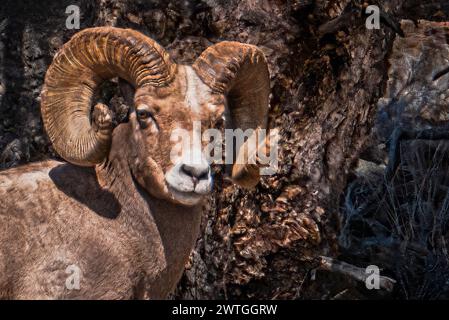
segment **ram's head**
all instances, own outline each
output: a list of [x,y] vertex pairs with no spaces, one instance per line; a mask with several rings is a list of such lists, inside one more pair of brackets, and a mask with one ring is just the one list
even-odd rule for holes
[[[55,149],[61,157],[70,162],[81,166],[110,165],[111,159],[120,159],[137,182],[153,196],[188,205],[194,205],[211,190],[211,176],[209,164],[201,151],[200,158],[193,161],[191,155],[185,152],[176,163],[171,162],[170,152],[177,142],[170,138],[174,129],[181,128],[199,135],[194,129],[194,121],[201,121],[203,127],[209,127],[224,111],[226,115],[226,127],[257,130],[266,128],[269,90],[269,75],[266,60],[262,52],[254,46],[233,42],[222,42],[206,49],[192,66],[176,65],[163,48],[151,39],[133,30],[107,27],[84,29],[65,44],[55,57],[46,75],[42,96],[41,110],[45,127]],[[129,114],[129,120],[113,128],[111,114],[107,106],[98,103],[93,107],[95,93],[103,81],[115,77],[123,79],[134,88],[133,105]],[[233,164],[232,177],[236,183],[245,186],[254,186],[260,178],[254,164]],[[246,148],[244,143],[236,153],[236,158],[242,158],[239,153]]]

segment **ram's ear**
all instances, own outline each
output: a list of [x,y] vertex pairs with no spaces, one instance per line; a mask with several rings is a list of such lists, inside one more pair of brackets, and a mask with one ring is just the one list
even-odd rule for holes
[[135,91],[134,87],[128,82],[125,80],[121,78],[119,78],[118,83],[121,95],[124,99],[125,102],[127,106],[132,107],[134,103],[134,99]]
[[[260,177],[260,169],[264,166],[259,157],[262,155],[266,156],[269,154],[270,144],[270,138],[268,137],[262,138],[266,135],[257,128],[252,135],[237,149],[236,159],[232,168],[232,178],[235,183],[243,187],[250,189],[255,187],[259,181]],[[259,137],[262,133],[263,137]]]

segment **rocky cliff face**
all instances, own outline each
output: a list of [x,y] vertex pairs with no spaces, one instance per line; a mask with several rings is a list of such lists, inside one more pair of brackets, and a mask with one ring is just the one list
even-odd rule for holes
[[[57,49],[77,31],[66,29],[66,6],[78,5],[81,13],[81,28],[104,25],[132,28],[144,32],[166,47],[177,62],[190,63],[210,44],[223,40],[234,40],[258,45],[268,57],[271,77],[270,127],[280,129],[279,172],[264,179],[254,192],[243,191],[229,183],[220,168],[216,168],[215,193],[205,209],[201,235],[174,298],[342,298],[382,296],[389,293],[368,291],[346,276],[316,270],[322,255],[345,258],[338,240],[341,219],[340,210],[348,181],[353,179],[354,169],[360,157],[381,164],[385,156],[373,134],[379,98],[383,97],[388,78],[388,58],[398,31],[395,22],[403,18],[415,20],[422,18],[439,21],[449,20],[447,1],[432,1],[422,4],[418,1],[380,0],[375,2],[386,13],[379,30],[366,29],[363,2],[356,0],[327,1],[297,0],[283,1],[271,0],[135,1],[115,0],[5,1],[0,6],[0,169],[50,157],[56,157],[43,131],[39,113],[39,95],[46,69]],[[99,97],[119,111],[124,102],[117,95],[116,85],[112,82],[106,85]],[[351,262],[360,266],[377,262],[350,256]]]

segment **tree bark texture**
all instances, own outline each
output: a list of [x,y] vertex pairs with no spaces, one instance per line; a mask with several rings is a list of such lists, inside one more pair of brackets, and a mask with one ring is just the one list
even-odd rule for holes
[[[206,0],[200,1],[152,0],[83,0],[37,1],[3,0],[0,9],[0,167],[5,168],[50,157],[56,157],[43,130],[39,112],[39,96],[46,70],[55,52],[78,30],[68,30],[65,26],[67,5],[80,6],[82,28],[105,25],[133,28],[153,38],[166,48],[178,63],[191,63],[209,45],[224,40],[235,40],[260,46],[268,58],[271,78],[270,127],[280,130],[279,169],[277,174],[264,178],[254,191],[246,191],[231,184],[221,168],[215,167],[215,191],[205,208],[201,234],[173,299],[224,298],[304,299],[361,298],[392,294],[370,292],[346,275],[319,270],[320,256],[341,257],[338,239],[340,227],[340,210],[347,184],[360,157],[366,155],[374,143],[373,130],[377,112],[377,101],[383,95],[387,81],[388,57],[397,34],[392,26],[385,23],[377,30],[366,29],[362,2],[357,0]],[[374,2],[395,21],[405,18],[447,20],[449,10],[444,1],[420,5],[419,1],[379,0]],[[349,262],[362,267],[375,262],[353,259]]]

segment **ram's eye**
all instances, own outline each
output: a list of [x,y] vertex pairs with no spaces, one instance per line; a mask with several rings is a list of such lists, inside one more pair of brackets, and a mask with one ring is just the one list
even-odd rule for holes
[[157,132],[159,129],[158,125],[155,119],[152,111],[151,108],[146,105],[142,104],[143,105],[139,105],[136,109],[136,112],[137,118],[139,121],[141,128],[146,129],[151,123]]
[[137,109],[136,111],[138,119],[140,120],[144,120],[149,118],[152,117],[152,113],[148,110],[142,109]]

